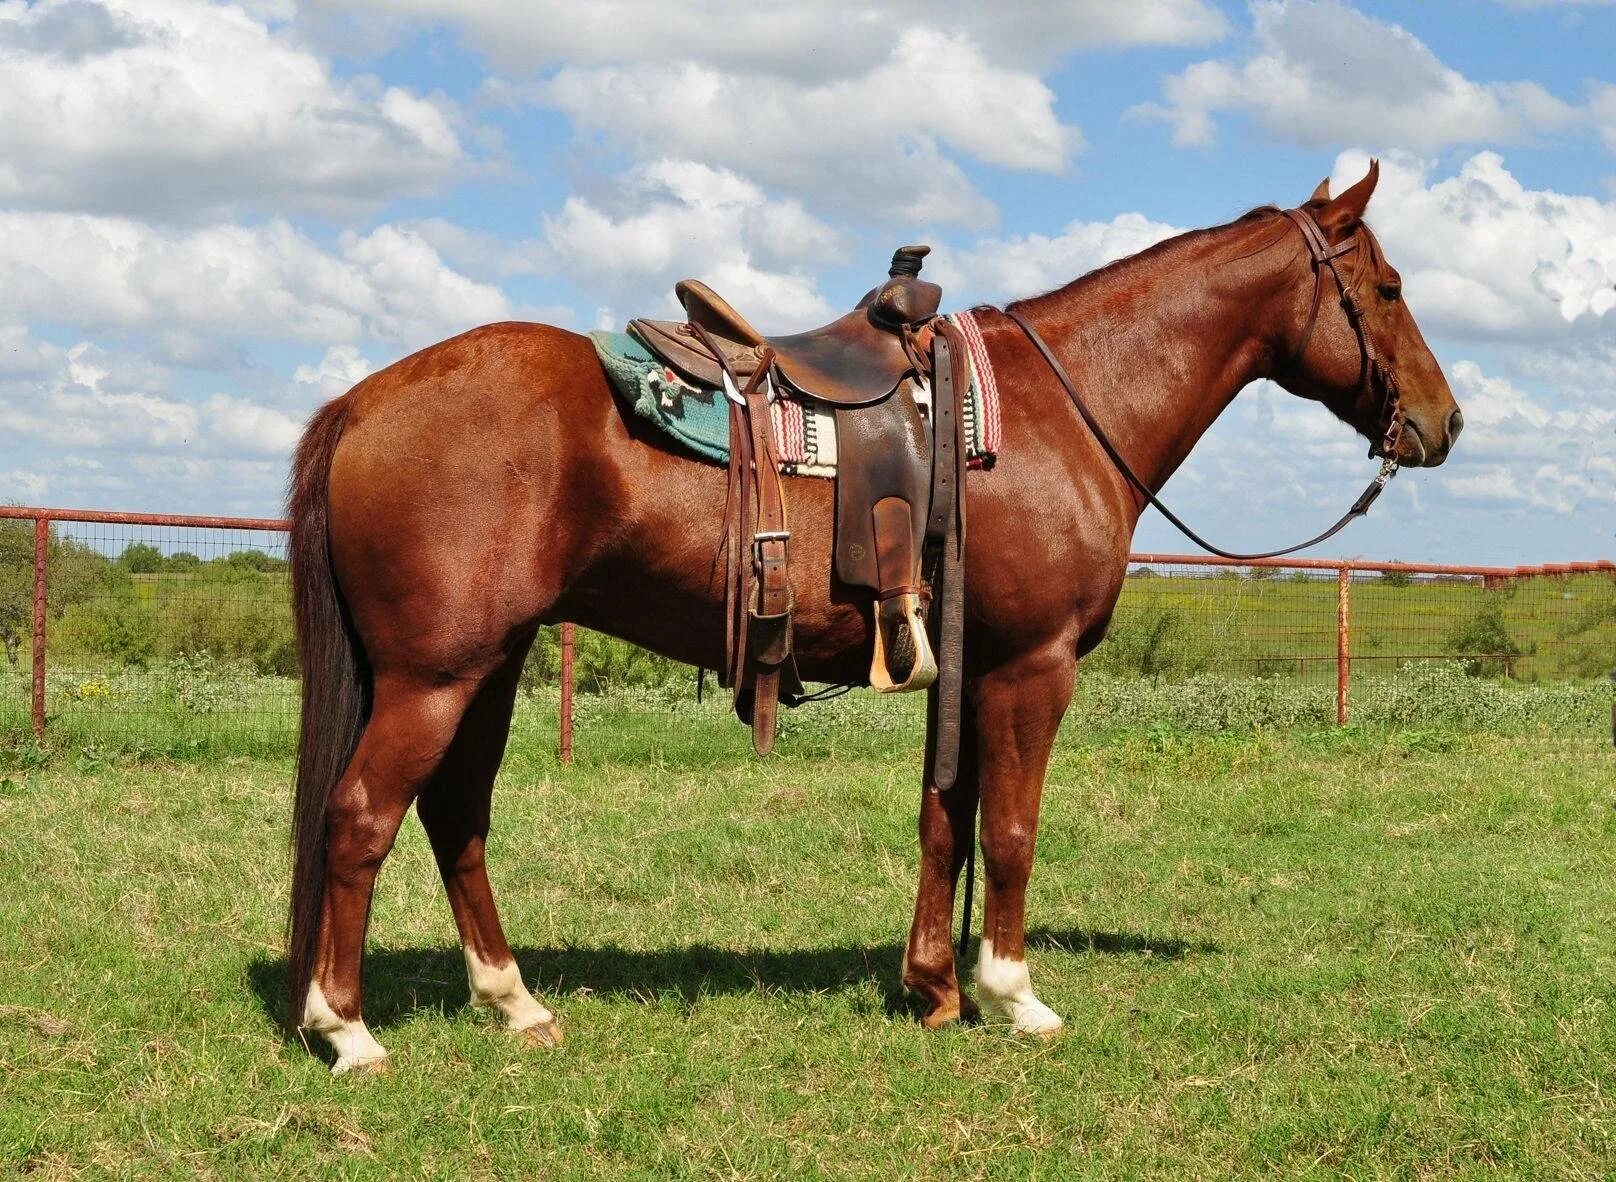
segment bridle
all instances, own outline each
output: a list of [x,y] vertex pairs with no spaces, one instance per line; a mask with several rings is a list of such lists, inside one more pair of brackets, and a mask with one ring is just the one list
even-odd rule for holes
[[1380,417],[1385,426],[1381,440],[1370,448],[1370,457],[1394,455],[1403,427],[1400,392],[1394,376],[1383,363],[1365,326],[1363,313],[1353,286],[1344,280],[1336,264],[1337,259],[1357,248],[1360,242],[1358,230],[1332,248],[1311,212],[1303,208],[1284,210],[1282,214],[1296,225],[1309,249],[1315,284],[1310,313],[1291,363],[1295,367],[1303,358],[1318,320],[1324,292],[1323,268],[1328,268],[1340,294],[1340,304],[1355,335],[1360,349],[1360,368],[1355,400],[1373,396],[1373,385],[1378,378],[1383,391]]
[[1364,516],[1398,470],[1396,450],[1404,426],[1398,383],[1388,367],[1383,363],[1364,322],[1362,309],[1354,292],[1338,270],[1336,260],[1359,245],[1359,230],[1333,248],[1310,211],[1298,208],[1283,211],[1284,216],[1298,227],[1309,249],[1315,282],[1310,314],[1290,364],[1298,366],[1310,342],[1320,314],[1324,288],[1324,269],[1328,267],[1340,294],[1340,302],[1360,348],[1360,371],[1354,401],[1372,399],[1377,380],[1383,389],[1381,419],[1386,424],[1380,441],[1370,447],[1370,457],[1381,456],[1380,470],[1347,512],[1325,531],[1296,545],[1268,552],[1246,554],[1227,551],[1206,541],[1169,509],[1129,465],[1086,405],[1069,375],[1035,329],[1013,308],[1005,308],[1005,314],[1022,329],[1057,377],[1077,411],[1117,469],[1141,495],[1194,544],[1218,556],[1240,562],[1285,556],[1329,540],[1357,518]]

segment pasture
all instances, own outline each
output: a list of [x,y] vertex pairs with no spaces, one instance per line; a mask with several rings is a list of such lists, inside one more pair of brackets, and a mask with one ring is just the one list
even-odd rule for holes
[[[1616,1152],[1616,1025],[1610,981],[1616,950],[1616,763],[1608,744],[1609,685],[1506,687],[1456,673],[1405,687],[1402,722],[1336,731],[1312,723],[1191,727],[1181,687],[1092,677],[1056,752],[1029,901],[1034,982],[1068,1024],[1058,1042],[1029,1044],[986,1024],[928,1035],[912,1019],[895,981],[914,891],[918,737],[912,705],[859,696],[792,714],[777,757],[758,763],[720,705],[653,707],[652,695],[584,699],[576,766],[559,768],[547,726],[520,725],[496,798],[491,870],[526,978],[561,1014],[568,1042],[554,1053],[526,1050],[471,1011],[454,931],[419,825],[409,822],[380,880],[368,967],[370,1019],[395,1056],[390,1076],[341,1079],[279,1031],[289,759],[193,748],[154,729],[140,747],[8,739],[0,773],[0,1164],[33,1177],[121,1176],[750,1177],[1054,1177],[1603,1175]],[[1476,706],[1491,692],[1517,695],[1509,709]]]

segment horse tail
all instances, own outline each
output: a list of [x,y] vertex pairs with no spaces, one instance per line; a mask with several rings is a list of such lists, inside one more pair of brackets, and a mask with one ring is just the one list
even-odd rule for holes
[[301,1022],[316,957],[324,898],[327,846],[326,814],[331,796],[355,753],[370,707],[369,670],[337,585],[329,551],[329,476],[333,455],[346,424],[349,403],[345,397],[328,402],[311,418],[298,447],[289,482],[290,558],[295,628],[301,674],[301,717],[292,826],[293,877],[288,932],[290,1002],[289,1025]]

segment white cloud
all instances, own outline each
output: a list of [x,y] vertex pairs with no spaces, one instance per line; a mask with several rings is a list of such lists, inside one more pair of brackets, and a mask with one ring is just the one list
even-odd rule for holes
[[[87,340],[65,347],[42,341],[16,326],[0,326],[0,354],[28,355],[28,366],[0,372],[0,468],[10,469],[3,485],[32,499],[134,507],[164,504],[190,510],[267,512],[280,500],[287,460],[300,435],[304,416],[326,397],[347,388],[348,378],[368,369],[368,364],[352,347],[333,347],[316,363],[298,366],[292,378],[251,394],[236,390],[192,398],[175,390],[181,384],[174,373],[152,366],[141,354],[106,350]],[[242,374],[244,382],[262,375]]]
[[[1466,161],[1454,176],[1433,180],[1433,164],[1399,155],[1382,160],[1381,179],[1368,214],[1392,264],[1402,273],[1411,308],[1424,326],[1460,335],[1533,341],[1564,339],[1581,327],[1604,319],[1616,306],[1616,201],[1523,187],[1496,153],[1481,152]],[[1334,167],[1337,186],[1362,177],[1368,157],[1357,151],[1341,154]]]
[[373,18],[366,34],[376,34],[379,26],[443,22],[459,28],[467,40],[505,70],[530,71],[564,62],[588,64],[699,61],[719,68],[809,78],[844,77],[864,72],[879,62],[883,49],[920,24],[965,34],[997,62],[1051,64],[1077,49],[1206,43],[1223,35],[1227,25],[1216,6],[1204,0],[1065,0],[1060,4],[938,5],[927,0],[894,0],[875,6],[859,0],[709,0],[701,4],[673,4],[644,0],[603,0],[567,5],[520,0],[305,0],[304,8],[352,19],[357,11]]
[[575,126],[645,154],[702,160],[830,206],[890,221],[959,221],[982,225],[995,212],[948,153],[957,152],[1003,167],[1050,172],[1062,170],[1081,141],[1076,129],[1062,125],[1055,113],[1055,94],[1034,74],[993,64],[966,38],[917,27],[899,36],[887,59],[855,78],[804,81],[690,62],[564,68],[540,88],[542,97],[566,113]]
[[1601,136],[1607,149],[1616,151],[1616,85],[1608,83],[1597,83],[1590,87],[1589,112],[1594,126]]
[[191,218],[237,208],[343,212],[434,187],[464,159],[448,103],[366,79],[338,79],[323,61],[266,23],[262,5],[255,16],[238,5],[188,0],[4,0],[0,10],[0,201],[14,206],[128,213],[164,218]]
[[306,394],[310,402],[327,400],[344,393],[374,370],[374,366],[353,345],[339,345],[328,348],[320,361],[315,365],[301,364],[294,370],[293,381],[300,394]]
[[110,356],[86,341],[65,349],[41,343],[36,349],[51,362],[48,373],[0,383],[0,431],[11,441],[29,439],[44,443],[63,443],[78,449],[127,447],[136,450],[163,449],[190,444],[197,439],[201,417],[197,407],[156,393],[143,379],[141,362]]
[[[567,276],[591,296],[607,301],[628,315],[673,308],[671,287],[679,278],[700,277],[738,304],[764,328],[799,327],[832,314],[831,305],[818,293],[809,266],[815,271],[846,258],[843,236],[805,212],[795,201],[771,201],[758,186],[730,172],[687,161],[662,160],[632,171],[616,188],[614,207],[603,208],[582,197],[570,197],[559,212],[544,219],[540,239],[524,247],[523,267]],[[615,316],[608,311],[602,317],[611,324]]]
[[979,239],[968,247],[941,250],[928,271],[950,292],[952,302],[996,301],[1030,296],[1065,284],[1095,268],[1138,251],[1182,231],[1130,211],[1105,222],[1075,221],[1054,237],[1035,233],[1000,239]]
[[226,394],[216,394],[202,406],[203,419],[213,440],[241,453],[249,455],[288,456],[302,434],[302,421],[278,410]]
[[497,288],[474,282],[448,267],[424,239],[408,230],[386,224],[365,235],[343,234],[333,253],[278,219],[261,226],[219,225],[191,231],[170,231],[128,219],[79,214],[0,211],[0,281],[10,316],[57,321],[85,329],[181,329],[347,343],[364,336],[416,346],[510,313],[508,301]]
[[1381,23],[1336,0],[1263,0],[1252,5],[1254,50],[1242,60],[1206,60],[1164,81],[1164,102],[1134,108],[1134,114],[1166,120],[1172,127],[1175,144],[1204,147],[1214,141],[1220,111],[1249,114],[1271,137],[1313,148],[1351,142],[1428,152],[1451,144],[1515,142],[1574,124],[1581,114],[1533,81],[1478,83],[1444,65],[1424,43],[1397,25]]
[[1616,503],[1616,483],[1609,478],[1616,466],[1616,407],[1586,405],[1574,407],[1555,406],[1464,359],[1448,367],[1449,377],[1466,418],[1465,434],[1441,480],[1444,488],[1456,496],[1514,503],[1562,514],[1574,513],[1597,502]]

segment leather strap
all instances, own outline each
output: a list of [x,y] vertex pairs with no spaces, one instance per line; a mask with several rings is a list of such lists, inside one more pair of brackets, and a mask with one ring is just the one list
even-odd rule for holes
[[933,337],[933,487],[926,532],[927,546],[933,559],[933,593],[936,610],[929,615],[931,638],[938,665],[938,677],[928,691],[926,758],[926,785],[930,791],[947,792],[958,778],[964,655],[965,448],[962,440],[963,417],[961,404],[967,388],[965,343],[958,329],[944,320]]
[[748,693],[754,748],[761,755],[769,754],[774,744],[783,671],[788,673],[792,693],[800,687],[792,654],[792,596],[789,572],[789,533],[786,521],[783,486],[770,428],[770,412],[766,392],[773,356],[765,349],[743,387],[728,361],[702,325],[691,326],[720,360],[730,416],[730,460],[726,504],[726,668],[738,713],[743,713]]
[[1074,406],[1116,468],[1134,488],[1176,528],[1194,544],[1211,553],[1235,561],[1248,561],[1285,556],[1316,545],[1334,536],[1354,520],[1365,515],[1398,468],[1395,460],[1389,457],[1384,460],[1378,473],[1345,514],[1326,530],[1307,540],[1286,548],[1257,553],[1232,552],[1213,545],[1194,531],[1166,506],[1149,486],[1137,476],[1096,420],[1064,368],[1034,328],[1016,310],[1007,308],[1005,314],[1019,326],[1037,348],[1065,390]]
[[877,601],[884,601],[909,595],[915,595],[924,601],[930,601],[932,597],[931,588],[923,583],[894,586],[879,593],[877,597]]
[[758,755],[768,755],[775,740],[782,667],[791,657],[791,614],[793,605],[788,566],[789,540],[779,469],[769,429],[770,413],[763,389],[768,369],[765,364],[743,391],[752,441],[751,451],[757,499],[757,528],[752,535],[748,560],[753,565],[757,582],[755,602],[748,601],[751,616],[748,658],[753,666],[753,743]]

